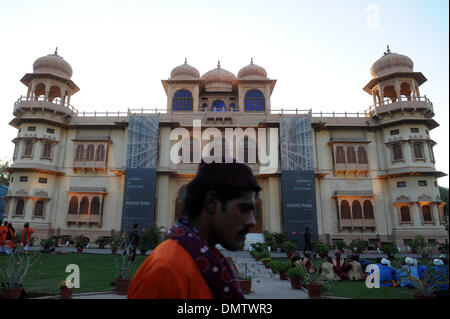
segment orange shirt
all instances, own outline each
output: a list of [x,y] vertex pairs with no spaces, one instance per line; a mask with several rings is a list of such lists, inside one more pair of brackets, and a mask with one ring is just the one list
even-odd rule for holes
[[[28,244],[30,239],[30,238],[32,234],[33,232],[34,234],[34,230],[30,227],[28,227],[28,233],[27,238],[26,240]],[[25,229],[22,231],[20,243],[24,243],[25,237],[24,239],[25,235]]]
[[168,239],[156,247],[154,251],[149,255],[136,272],[131,283],[128,294],[128,299],[213,299],[214,297],[207,283],[201,274],[194,260],[186,250],[173,239]]
[[8,230],[7,226],[0,226],[0,243],[4,241],[6,241],[6,237],[7,231]]

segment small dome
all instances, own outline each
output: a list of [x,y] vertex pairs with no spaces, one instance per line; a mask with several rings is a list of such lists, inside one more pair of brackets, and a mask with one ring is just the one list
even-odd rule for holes
[[236,79],[236,76],[232,73],[220,67],[220,60],[216,69],[211,70],[204,74],[201,78],[205,83],[205,87],[207,91],[231,91],[232,87],[232,81]]
[[170,74],[171,79],[199,79],[200,75],[197,69],[187,64],[187,60],[185,58],[185,63],[176,67],[171,71],[171,76]]
[[408,57],[404,55],[393,53],[390,50],[388,45],[387,51],[383,57],[382,57],[373,64],[370,70],[373,78],[378,78],[390,74],[398,72],[413,72],[413,61]]
[[57,53],[57,49],[54,54],[50,54],[39,58],[34,62],[33,67],[34,73],[41,73],[50,74],[61,77],[66,79],[70,79],[73,73],[72,69],[69,63],[67,62],[61,57]]
[[267,79],[267,73],[265,69],[264,68],[253,63],[253,59],[251,59],[251,63],[248,65],[242,68],[238,73],[238,78],[247,79],[259,79],[264,78],[262,79]]

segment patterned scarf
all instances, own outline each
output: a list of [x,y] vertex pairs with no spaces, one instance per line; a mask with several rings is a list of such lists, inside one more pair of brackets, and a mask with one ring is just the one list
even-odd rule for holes
[[233,271],[226,259],[216,248],[211,249],[204,240],[200,238],[198,230],[190,224],[188,218],[181,218],[168,230],[168,236],[178,242],[192,257],[196,263],[203,277],[206,281],[216,299],[245,299],[245,298],[238,284]]

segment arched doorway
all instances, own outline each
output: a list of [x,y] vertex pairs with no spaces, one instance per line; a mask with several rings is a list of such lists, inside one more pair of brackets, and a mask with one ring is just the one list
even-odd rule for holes
[[255,220],[256,223],[255,224],[249,231],[251,233],[262,233],[262,201],[259,197],[259,192],[255,200],[255,208],[254,212]]

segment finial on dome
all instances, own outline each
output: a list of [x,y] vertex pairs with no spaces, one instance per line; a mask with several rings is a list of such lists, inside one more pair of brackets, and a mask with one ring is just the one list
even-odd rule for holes
[[57,53],[58,48],[56,47],[54,54],[54,55],[58,55],[58,51]]
[[218,60],[218,63],[217,68],[221,68],[220,64],[220,60]]
[[251,62],[249,63],[253,64],[253,58],[251,56]]
[[187,64],[187,58],[185,57],[184,65],[185,64]]
[[388,44],[387,46],[387,54],[391,54],[391,51]]

